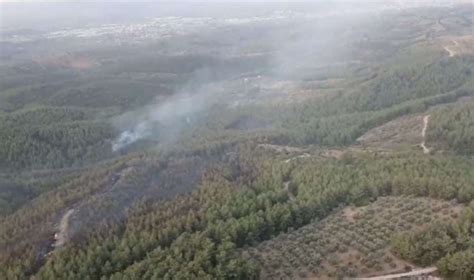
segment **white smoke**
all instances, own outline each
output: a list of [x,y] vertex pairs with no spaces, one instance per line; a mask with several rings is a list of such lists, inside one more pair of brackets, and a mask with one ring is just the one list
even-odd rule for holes
[[116,140],[113,141],[112,145],[112,149],[114,152],[118,151],[135,142],[150,135],[151,130],[150,129],[149,124],[146,122],[142,122],[135,127],[128,130],[123,131]]
[[195,116],[209,108],[218,102],[218,94],[216,88],[208,85],[197,90],[192,95],[188,91],[174,95],[166,99],[149,106],[145,109],[139,112],[140,116],[125,121],[134,123],[130,128],[123,130],[119,136],[112,142],[112,150],[115,152],[125,148],[130,145],[140,140],[150,138],[158,138],[159,135],[162,138],[175,136],[179,137],[181,131],[187,126],[191,125]]

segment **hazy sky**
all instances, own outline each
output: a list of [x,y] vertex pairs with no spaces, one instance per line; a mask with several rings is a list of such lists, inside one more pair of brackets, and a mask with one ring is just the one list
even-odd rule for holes
[[[270,8],[281,9],[293,8],[299,4],[307,3],[316,4],[318,10],[321,3],[328,8],[332,4],[339,5],[346,3],[363,6],[363,3],[370,4],[418,4],[429,5],[435,3],[451,4],[463,2],[468,2],[472,0],[299,0],[293,1],[271,0],[167,0],[145,1],[115,0],[85,0],[81,1],[61,0],[0,0],[0,29],[27,28],[38,30],[49,30],[61,27],[73,27],[106,23],[113,23],[137,20],[149,17],[172,16],[208,16],[212,17],[243,16],[263,14]],[[228,9],[226,5],[232,5],[232,9]]]
[[[203,2],[227,3],[252,2],[250,3],[259,2],[313,2],[317,3],[332,2],[352,2],[350,3],[359,2],[384,3],[392,2],[399,3],[449,3],[470,2],[473,0],[299,0],[295,1],[281,0],[160,0],[156,1],[139,1],[142,2],[168,2],[172,3],[181,2],[192,2],[196,3]],[[13,0],[0,0],[0,2],[9,3],[7,2],[23,3],[34,2],[32,3],[49,2],[58,2],[81,3],[90,2],[94,3],[107,2],[124,2],[137,3],[137,1],[123,0],[83,0],[81,1],[73,0]]]

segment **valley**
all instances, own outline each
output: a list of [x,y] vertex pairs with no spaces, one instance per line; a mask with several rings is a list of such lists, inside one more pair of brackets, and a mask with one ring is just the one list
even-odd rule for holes
[[196,14],[186,15],[169,11],[168,15],[58,28],[1,29],[0,50],[0,279],[345,279],[383,279],[424,273],[445,279],[472,279],[474,268],[474,46],[472,5],[401,5],[346,7],[289,5],[284,9],[245,5],[234,11],[216,6],[217,14],[206,14],[196,6]]

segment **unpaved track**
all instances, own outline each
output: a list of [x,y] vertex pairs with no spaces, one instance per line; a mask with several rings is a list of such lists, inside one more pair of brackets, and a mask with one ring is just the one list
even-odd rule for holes
[[290,181],[286,181],[285,183],[284,181],[284,192],[285,190],[288,194],[288,198],[289,196],[290,201],[295,201],[296,198],[295,197],[291,191],[289,189]]
[[60,222],[59,227],[59,231],[55,236],[56,242],[55,240],[54,247],[60,247],[64,245],[67,241],[68,239],[68,233],[69,229],[70,219],[74,211],[74,209],[70,209],[65,213]]
[[258,147],[270,150],[273,150],[277,152],[284,153],[282,152],[291,153],[300,153],[306,151],[303,149],[298,147],[286,146],[282,145],[266,144],[259,144]]
[[[444,48],[448,53],[450,58],[451,57],[452,57],[456,55],[456,52],[450,48],[453,46],[444,46]],[[450,40],[453,42],[454,46],[458,46],[458,42],[455,40]]]
[[422,139],[423,139],[420,145],[422,148],[424,153],[427,154],[430,152],[430,149],[426,147],[425,142],[427,126],[428,126],[430,115],[425,115],[423,119],[423,124],[422,135]]
[[430,267],[428,268],[420,269],[405,273],[393,274],[378,276],[374,277],[362,278],[356,278],[354,279],[361,280],[370,280],[383,279],[395,279],[404,277],[417,276],[427,274],[429,274],[434,272],[438,269],[435,267]]
[[311,154],[307,153],[304,153],[304,154],[293,157],[288,159],[283,162],[288,163],[299,158],[306,158],[311,157]]

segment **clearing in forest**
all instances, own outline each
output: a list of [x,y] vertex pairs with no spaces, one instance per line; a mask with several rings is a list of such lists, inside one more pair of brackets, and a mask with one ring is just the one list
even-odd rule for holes
[[357,139],[357,140],[362,146],[387,150],[398,149],[404,147],[417,145],[424,139],[420,133],[423,129],[423,117],[419,115],[407,115],[388,122],[380,126],[373,128]]

